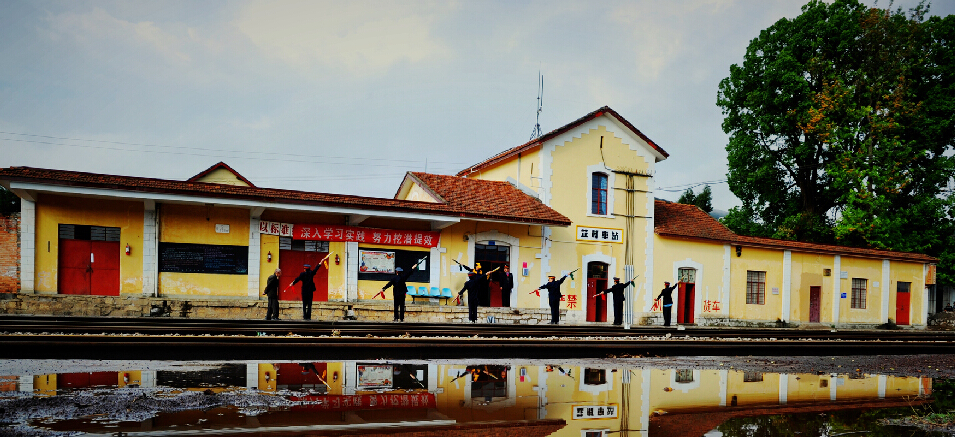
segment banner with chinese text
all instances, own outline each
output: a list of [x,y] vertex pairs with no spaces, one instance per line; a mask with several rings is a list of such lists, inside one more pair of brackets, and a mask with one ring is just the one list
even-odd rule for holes
[[354,227],[350,226],[293,224],[264,221],[260,221],[259,228],[260,233],[290,237],[296,240],[369,243],[399,246],[438,247],[440,233],[432,231],[408,231]]
[[435,395],[430,393],[403,393],[401,394],[342,395],[292,396],[288,399],[298,402],[303,402],[303,405],[292,406],[290,410],[320,410],[339,411],[369,409],[397,409],[430,408],[436,407]]

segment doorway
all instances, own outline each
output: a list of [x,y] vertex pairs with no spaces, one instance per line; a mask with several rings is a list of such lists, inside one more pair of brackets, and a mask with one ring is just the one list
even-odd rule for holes
[[678,272],[678,276],[682,282],[679,286],[678,291],[677,324],[691,324],[695,323],[695,283],[696,269],[682,268]]
[[57,285],[59,294],[118,296],[120,289],[120,228],[66,224],[60,224],[58,232],[58,278]]
[[[510,245],[500,245],[495,241],[489,241],[484,244],[475,244],[475,262],[481,264],[484,273],[497,269],[499,270],[491,275],[491,279],[489,283],[489,294],[480,299],[480,306],[503,307],[502,289],[500,285],[498,273],[502,271],[504,265],[510,263]],[[513,302],[516,296],[511,295],[511,301]],[[516,290],[512,290],[513,295]]]
[[599,296],[595,295],[607,289],[608,277],[608,264],[601,262],[596,261],[587,263],[586,321],[591,322],[607,322],[608,299],[604,293]]
[[820,323],[820,317],[821,287],[817,286],[810,286],[809,305],[809,323]]
[[[280,237],[279,267],[283,272],[279,285],[279,300],[292,301],[301,301],[301,288],[297,283],[296,287],[287,288],[303,270],[303,264],[309,264],[313,270],[317,264],[328,255],[328,242],[320,241],[308,241],[294,240],[289,237]],[[313,301],[328,301],[328,269],[323,267],[318,270],[314,278],[316,289],[313,295]]]
[[896,314],[895,319],[897,325],[910,325],[910,294],[911,282],[897,282],[896,309]]

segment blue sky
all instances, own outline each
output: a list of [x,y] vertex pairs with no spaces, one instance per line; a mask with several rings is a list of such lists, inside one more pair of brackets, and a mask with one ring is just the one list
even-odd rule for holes
[[[714,0],[567,2],[495,1],[23,1],[9,0],[0,5],[0,164],[184,180],[222,160],[259,186],[391,198],[406,170],[451,174],[500,151],[527,142],[535,124],[538,71],[545,75],[541,130],[550,131],[604,105],[614,108],[671,155],[657,167],[657,197],[675,200],[687,185],[725,180],[726,135],[721,130],[722,115],[715,103],[718,83],[743,56],[748,41],[780,18],[797,16],[804,1]],[[725,210],[739,203],[722,181],[713,185],[715,208]],[[935,1],[933,15],[955,14],[955,1]]]

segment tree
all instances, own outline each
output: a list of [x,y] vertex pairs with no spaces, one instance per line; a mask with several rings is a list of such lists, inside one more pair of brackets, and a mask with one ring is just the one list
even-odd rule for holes
[[[749,43],[743,64],[730,66],[730,75],[719,84],[718,103],[724,114],[723,130],[731,136],[728,144],[729,188],[742,200],[742,206],[731,210],[723,223],[738,233],[778,238],[927,253],[944,258],[954,227],[949,186],[955,171],[955,163],[950,156],[955,138],[955,17],[926,17],[929,8],[923,3],[909,11],[867,8],[856,0],[837,0],[830,4],[814,0],[803,6],[801,14],[793,19],[781,19]],[[943,277],[952,267],[940,265]]]
[[696,205],[705,212],[709,214],[713,211],[712,202],[712,192],[710,186],[706,185],[699,195],[694,194],[693,188],[689,188],[682,194],[677,203],[683,204]]

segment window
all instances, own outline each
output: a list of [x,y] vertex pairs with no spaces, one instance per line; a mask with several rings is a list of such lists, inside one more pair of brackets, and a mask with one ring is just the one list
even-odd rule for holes
[[743,382],[763,382],[763,373],[759,372],[744,372],[743,377]]
[[694,377],[693,370],[687,369],[676,369],[675,372],[675,383],[690,383],[694,381]]
[[897,292],[900,293],[909,293],[910,291],[911,286],[911,282],[897,282]]
[[299,240],[294,240],[290,237],[280,237],[279,240],[281,250],[305,251],[308,252],[329,252],[329,242],[325,241]]
[[765,280],[766,272],[762,271],[747,271],[746,304],[756,304],[761,305],[765,304]]
[[867,279],[859,278],[852,278],[852,285],[851,308],[856,309],[866,309],[866,295]]
[[584,372],[584,383],[587,385],[601,385],[606,384],[607,380],[606,375],[606,369],[593,369],[587,368]]
[[692,284],[696,283],[696,269],[688,268],[680,268],[678,271],[678,278],[685,283]]
[[591,190],[591,213],[598,215],[607,215],[608,189],[608,176],[603,173],[592,173]]

